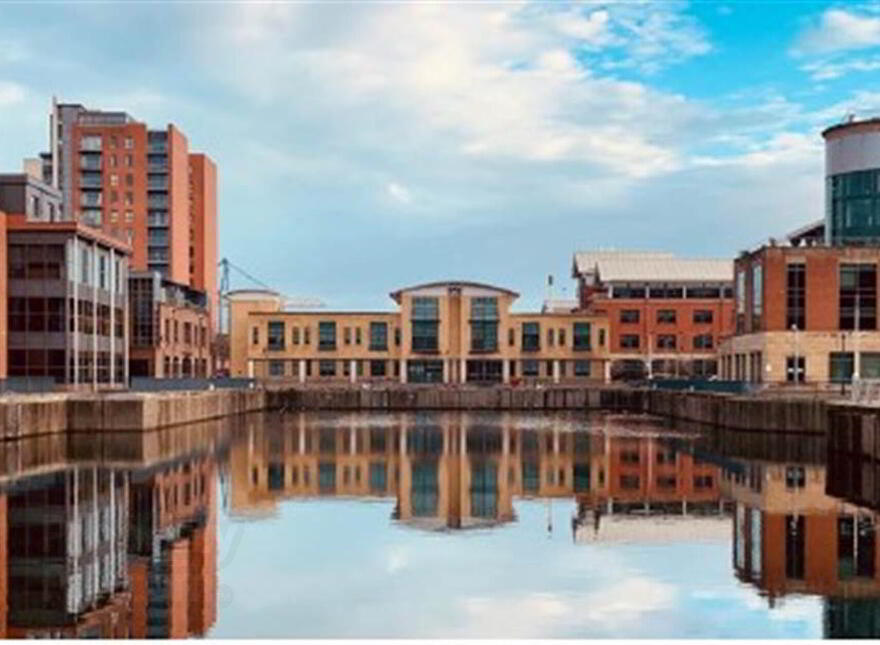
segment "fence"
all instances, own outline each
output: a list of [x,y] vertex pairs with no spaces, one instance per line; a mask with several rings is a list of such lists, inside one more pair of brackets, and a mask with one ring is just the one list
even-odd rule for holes
[[44,393],[53,392],[58,389],[54,377],[10,377],[5,379],[0,379],[0,393]]
[[754,385],[744,381],[732,381],[697,379],[654,379],[645,383],[648,387],[655,389],[681,391],[689,391],[723,393],[732,394],[748,394],[754,392]]
[[130,390],[150,392],[161,391],[167,391],[227,389],[249,389],[255,387],[256,380],[249,378],[216,378],[210,379],[188,378],[168,378],[132,377],[130,383]]

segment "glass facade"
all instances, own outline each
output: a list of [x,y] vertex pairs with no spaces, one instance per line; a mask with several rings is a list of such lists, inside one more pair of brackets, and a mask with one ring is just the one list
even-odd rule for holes
[[880,242],[880,168],[839,174],[828,178],[827,195],[827,213],[826,221],[830,226],[830,240],[832,244],[875,244]]
[[471,301],[471,315],[470,319],[471,335],[471,352],[493,352],[498,350],[498,302],[496,297],[473,297]]
[[412,303],[412,350],[419,352],[436,352],[438,347],[439,310],[438,297],[414,297]]
[[877,273],[875,264],[842,264],[840,268],[839,285],[839,328],[845,330],[876,330]]

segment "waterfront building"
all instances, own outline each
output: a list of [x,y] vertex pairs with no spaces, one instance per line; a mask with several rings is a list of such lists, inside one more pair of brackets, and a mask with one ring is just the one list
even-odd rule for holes
[[6,312],[5,325],[0,309],[0,327],[7,329],[4,347],[8,377],[41,377],[72,386],[120,385],[127,382],[128,328],[127,279],[130,247],[127,242],[79,221],[59,219],[61,196],[57,190],[27,174],[0,175],[0,209],[3,213],[6,242],[2,272],[6,283],[2,295]]
[[578,304],[581,311],[607,316],[610,333],[608,352],[612,378],[671,377],[710,377],[718,372],[716,352],[719,342],[732,331],[733,291],[733,263],[729,260],[679,258],[670,253],[626,251],[588,251],[574,253],[572,275],[578,282]]
[[607,379],[607,344],[608,326],[604,316],[587,312],[523,313],[509,311],[518,294],[510,290],[474,282],[448,281],[427,283],[395,291],[390,294],[399,310],[386,312],[362,312],[284,311],[282,296],[270,291],[238,291],[230,293],[230,363],[232,375],[311,382],[394,380],[405,383],[463,383],[572,382]]
[[122,111],[93,110],[78,104],[59,104],[53,100],[50,117],[50,149],[38,160],[25,160],[25,167],[34,173],[39,166],[43,180],[61,191],[62,203],[59,219],[78,222],[127,239],[132,248],[132,267],[139,271],[158,271],[164,278],[207,292],[209,309],[216,309],[216,264],[217,248],[216,207],[216,166],[205,154],[190,153],[187,137],[174,124],[155,130]]
[[131,272],[129,279],[131,322],[130,375],[162,378],[191,377],[205,378],[211,374],[211,318],[205,293],[163,278],[158,272]]

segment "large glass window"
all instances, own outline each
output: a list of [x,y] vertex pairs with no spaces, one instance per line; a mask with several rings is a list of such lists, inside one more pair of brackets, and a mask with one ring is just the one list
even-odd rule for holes
[[439,306],[437,297],[414,297],[412,301],[412,350],[416,352],[436,352],[438,348]]
[[833,352],[829,354],[829,368],[830,380],[835,383],[847,383],[851,382],[854,371],[854,354],[851,352]]
[[493,518],[497,515],[498,507],[497,465],[488,461],[479,461],[472,464],[470,489],[471,505],[471,513],[473,517]]
[[411,494],[412,516],[417,517],[436,516],[439,489],[438,482],[436,461],[425,461],[419,460],[412,464]]
[[267,341],[269,350],[283,350],[285,347],[285,323],[282,321],[270,321],[268,324],[268,332]]
[[318,326],[319,340],[318,350],[336,350],[336,323],[333,321],[320,321]]
[[829,197],[827,207],[830,211],[832,244],[841,244],[876,243],[880,238],[880,173],[876,170],[865,170],[836,175],[829,179]]
[[875,264],[842,264],[840,268],[839,297],[839,321],[840,329],[876,330],[876,284],[877,276]]
[[638,323],[640,320],[640,311],[636,309],[625,309],[620,311],[620,323]]
[[713,322],[713,310],[695,310],[693,313],[693,322],[696,324],[704,324]]
[[806,364],[804,356],[786,356],[786,382],[805,382],[805,366]]
[[575,322],[573,325],[573,349],[577,351],[589,351],[591,348],[591,327],[589,322]]
[[471,352],[493,352],[498,350],[498,305],[496,297],[473,297],[471,301],[471,316],[470,320],[471,332]]
[[759,330],[762,326],[763,302],[763,267],[759,264],[755,264],[752,268],[752,330]]
[[791,263],[786,266],[786,329],[795,328],[801,330],[805,330],[806,310],[806,276],[805,263]]
[[523,351],[538,351],[540,348],[540,324],[537,322],[524,322],[522,325],[522,347]]
[[439,383],[443,381],[443,361],[439,360],[407,360],[407,381],[411,383]]

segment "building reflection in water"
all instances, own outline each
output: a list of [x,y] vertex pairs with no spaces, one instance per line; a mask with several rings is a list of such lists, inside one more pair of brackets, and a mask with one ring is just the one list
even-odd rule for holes
[[[614,533],[618,525],[615,516],[661,515],[680,516],[718,515],[726,510],[720,496],[718,466],[694,462],[692,456],[662,447],[656,434],[629,432],[611,417],[599,418],[590,432],[573,431],[581,425],[565,420],[517,415],[449,412],[426,415],[407,413],[372,417],[361,415],[287,415],[276,424],[252,426],[230,449],[230,513],[240,517],[257,517],[274,514],[279,500],[331,496],[360,498],[385,497],[396,500],[392,518],[406,525],[435,530],[463,529],[494,526],[515,520],[513,498],[576,499],[578,510],[571,527],[575,540],[583,541]],[[729,524],[717,521],[709,531],[721,540],[729,538]]]
[[155,636],[180,637],[204,635],[216,619],[216,549],[215,450],[226,433],[216,425],[185,433],[177,430],[146,435],[49,437],[0,444],[0,631],[4,637],[138,638]]
[[[803,450],[803,443],[824,443],[824,439],[790,437],[775,442],[776,450],[764,450],[761,458],[729,458],[722,477],[722,489],[735,503],[735,513],[732,554],[734,572],[740,580],[756,587],[766,598],[771,607],[790,594],[823,596],[823,626],[826,637],[880,637],[880,569],[876,510],[847,500],[864,500],[860,490],[848,489],[847,483],[860,483],[849,470],[843,473],[839,467],[848,465],[831,453],[827,463],[839,466],[829,469],[822,450]],[[792,448],[800,453],[792,458]]]

